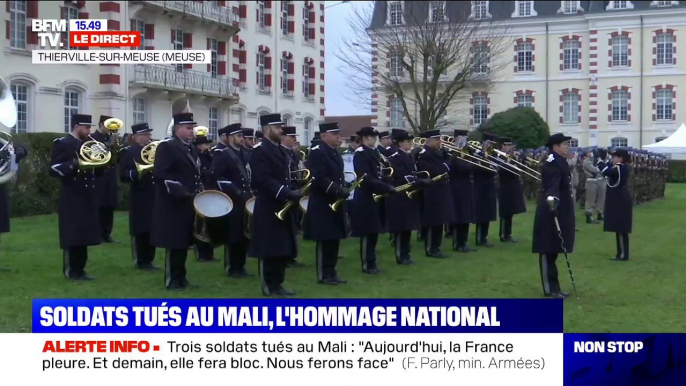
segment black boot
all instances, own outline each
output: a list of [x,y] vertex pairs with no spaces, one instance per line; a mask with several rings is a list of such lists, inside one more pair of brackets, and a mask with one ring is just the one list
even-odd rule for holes
[[598,222],[602,222],[604,221],[604,217],[602,213],[598,213],[597,216],[597,220]]
[[[586,213],[586,223],[589,224],[597,224],[598,222],[593,219],[591,213]],[[599,213],[598,216],[601,216]]]

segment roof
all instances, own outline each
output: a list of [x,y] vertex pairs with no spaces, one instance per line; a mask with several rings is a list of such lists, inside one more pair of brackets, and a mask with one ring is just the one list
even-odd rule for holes
[[338,122],[341,130],[340,134],[342,138],[348,138],[354,135],[359,130],[363,127],[368,126],[372,126],[372,119],[377,117],[374,115],[357,115],[353,116],[333,116],[325,117],[324,123],[333,122]]
[[[520,17],[511,17],[516,9],[515,5],[516,1],[490,1],[488,11],[492,16],[489,20],[495,21],[517,19],[535,19],[555,17],[573,17],[577,14],[571,14],[557,13],[562,7],[562,1],[533,1],[536,16]],[[651,1],[632,1],[633,9],[613,10],[605,10],[610,1],[580,1],[580,7],[584,10],[581,14],[590,14],[624,12],[629,12],[635,10],[682,8],[686,8],[686,1],[679,2],[679,4],[666,7],[659,7],[651,6]],[[406,24],[415,24],[419,21],[429,21],[429,1],[404,1],[403,12]],[[446,15],[450,21],[468,20],[471,13],[471,1],[447,1],[445,5]],[[376,0],[370,29],[386,28],[387,10],[390,2]]]

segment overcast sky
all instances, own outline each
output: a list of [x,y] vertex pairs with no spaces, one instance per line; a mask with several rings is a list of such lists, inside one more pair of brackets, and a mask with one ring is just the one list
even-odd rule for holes
[[365,109],[354,105],[346,96],[350,97],[350,94],[346,91],[345,79],[343,75],[339,70],[342,63],[336,56],[335,52],[340,51],[341,41],[351,29],[348,23],[349,19],[353,16],[354,7],[363,7],[368,6],[369,1],[364,1],[345,3],[338,1],[326,1],[325,24],[325,32],[326,36],[325,41],[325,71],[325,88],[326,116],[366,115],[371,114],[371,106]]

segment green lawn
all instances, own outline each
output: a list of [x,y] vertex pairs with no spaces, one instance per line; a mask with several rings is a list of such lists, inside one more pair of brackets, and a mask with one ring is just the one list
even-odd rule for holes
[[[686,237],[685,223],[686,185],[668,185],[667,198],[636,207],[634,214],[634,232],[631,239],[631,261],[627,263],[612,262],[608,258],[615,254],[615,235],[602,232],[602,225],[585,225],[582,211],[578,211],[577,242],[571,258],[581,301],[571,298],[565,302],[565,332],[684,332],[686,328],[686,253],[683,248]],[[163,272],[139,272],[132,267],[126,212],[115,217],[115,238],[126,242],[116,245],[104,245],[91,248],[87,271],[97,279],[86,283],[69,282],[61,275],[62,255],[58,248],[57,217],[53,215],[12,220],[12,232],[3,236],[0,245],[0,265],[10,267],[12,272],[0,272],[0,332],[27,332],[31,330],[31,298],[92,298],[261,297],[258,277],[241,280],[224,278],[222,263],[197,263],[189,252],[188,270],[190,282],[201,285],[201,289],[172,293],[163,287]],[[491,236],[497,247],[466,255],[456,253],[444,261],[423,257],[422,247],[415,246],[414,258],[419,264],[407,267],[396,265],[386,236],[380,237],[379,250],[380,267],[386,272],[377,278],[360,273],[358,238],[344,241],[341,254],[346,257],[339,262],[339,273],[350,282],[346,285],[337,287],[318,285],[316,281],[312,242],[302,243],[301,259],[307,266],[288,270],[286,285],[303,297],[338,298],[536,298],[541,295],[537,256],[531,253],[531,238],[534,208],[530,205],[528,214],[515,216],[514,236],[520,240],[520,244],[502,244],[497,241],[497,223],[492,223]],[[572,290],[563,256],[557,263],[564,289]],[[255,274],[257,265],[255,259],[249,259],[248,269]],[[156,263],[163,266],[163,251],[158,251]]]

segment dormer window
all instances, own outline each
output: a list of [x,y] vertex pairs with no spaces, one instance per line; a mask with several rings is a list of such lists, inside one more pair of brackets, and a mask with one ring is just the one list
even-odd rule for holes
[[608,6],[607,4],[606,10],[610,10],[629,9],[633,9],[634,7],[631,1],[609,1]]
[[534,1],[515,1],[515,11],[512,15],[512,17],[521,17],[538,16],[534,8]]
[[388,24],[392,26],[403,25],[403,17],[402,2],[392,2],[388,4]]
[[571,14],[576,14],[585,10],[580,6],[580,1],[562,1],[562,5],[561,9],[558,10],[558,13]]
[[431,22],[440,22],[444,21],[445,17],[445,1],[432,1],[430,4],[430,18]]
[[675,5],[679,5],[679,1],[652,1],[651,3],[651,7],[666,7]]
[[476,20],[481,20],[490,18],[491,14],[489,12],[489,1],[472,1],[472,18]]

